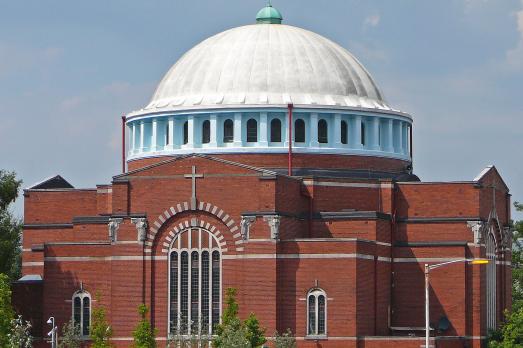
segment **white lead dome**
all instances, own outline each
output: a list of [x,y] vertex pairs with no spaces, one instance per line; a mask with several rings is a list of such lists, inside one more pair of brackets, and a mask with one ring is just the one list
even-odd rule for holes
[[287,25],[264,25],[256,24],[231,29],[210,37],[187,52],[168,72],[159,85],[149,105],[139,113],[161,111],[199,109],[216,109],[232,107],[282,105],[292,103],[298,106],[324,106],[391,110],[373,79],[360,62],[345,49],[332,41],[310,31]]

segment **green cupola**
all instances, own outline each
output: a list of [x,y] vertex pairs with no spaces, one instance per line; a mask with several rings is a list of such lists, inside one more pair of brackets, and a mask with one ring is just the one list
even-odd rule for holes
[[273,7],[271,3],[270,0],[266,7],[262,8],[258,13],[256,17],[256,22],[259,24],[281,24],[281,23],[283,19],[281,14],[278,10]]

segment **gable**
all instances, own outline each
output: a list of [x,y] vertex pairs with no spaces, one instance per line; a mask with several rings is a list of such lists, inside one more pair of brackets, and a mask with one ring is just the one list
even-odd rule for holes
[[501,185],[509,193],[509,189],[505,182],[494,165],[490,165],[485,168],[475,177],[473,181],[483,185],[491,185],[494,181],[497,185]]
[[223,159],[205,155],[197,154],[188,155],[179,156],[164,161],[141,168],[113,177],[114,181],[126,180],[135,177],[161,177],[182,176],[191,175],[192,171],[194,165],[196,174],[219,174],[264,176],[271,177],[279,175],[275,172]]
[[55,175],[35,184],[28,188],[29,189],[35,190],[40,189],[70,189],[74,188],[70,183],[61,176],[59,175]]

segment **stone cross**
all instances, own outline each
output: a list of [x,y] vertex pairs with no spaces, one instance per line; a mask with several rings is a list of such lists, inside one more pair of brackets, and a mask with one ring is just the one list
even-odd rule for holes
[[186,174],[183,176],[187,179],[192,179],[192,188],[191,205],[191,209],[194,210],[196,209],[196,204],[197,206],[196,199],[196,179],[199,178],[204,178],[203,174],[196,174],[196,167],[192,165],[192,173],[190,174]]

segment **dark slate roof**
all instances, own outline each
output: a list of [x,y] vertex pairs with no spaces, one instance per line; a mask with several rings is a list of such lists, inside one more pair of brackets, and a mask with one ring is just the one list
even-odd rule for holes
[[56,176],[51,177],[44,180],[36,184],[31,187],[28,188],[30,189],[73,189],[74,187],[66,180],[61,176],[60,175],[56,175]]
[[[341,178],[364,179],[387,179],[400,182],[421,181],[416,175],[405,172],[390,172],[354,169],[328,169],[306,168],[293,168],[293,176],[325,178]],[[287,168],[270,168],[270,170],[280,174],[287,174]]]

